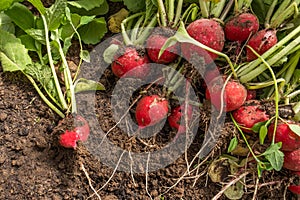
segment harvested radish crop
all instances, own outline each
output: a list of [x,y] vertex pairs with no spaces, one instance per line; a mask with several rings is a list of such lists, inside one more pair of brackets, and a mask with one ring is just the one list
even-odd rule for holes
[[[299,149],[300,149],[300,136],[295,133],[290,129],[289,124],[294,124],[294,122],[288,121],[285,123],[286,122],[281,122],[277,125],[275,137],[275,142],[282,142],[282,148],[280,148],[284,151],[293,151]],[[269,126],[268,131],[268,136],[270,140],[272,140],[274,132],[274,125],[273,123]]]
[[295,171],[300,171],[300,149],[292,151],[285,151],[284,154],[284,162],[283,167],[290,170]]
[[241,129],[245,132],[250,133],[254,132],[251,129],[255,124],[259,122],[263,122],[269,120],[269,116],[264,110],[259,107],[261,107],[259,101],[246,101],[244,105],[240,107],[232,113],[233,116],[235,120],[241,127]]
[[154,62],[157,63],[167,64],[172,62],[178,57],[179,53],[179,47],[180,47],[178,43],[167,48],[159,58],[159,53],[161,49],[162,46],[164,45],[168,38],[165,36],[158,34],[157,34],[150,36],[147,40],[146,47],[149,58]]
[[153,125],[159,122],[165,118],[167,117],[169,106],[168,100],[164,99],[157,95],[152,95],[150,96],[146,96],[139,100],[137,104],[135,115],[136,120],[140,128]]
[[[224,32],[220,24],[217,22],[211,19],[198,19],[190,24],[186,29],[189,35],[196,40],[205,45],[217,51],[222,51],[224,46],[225,39]],[[198,59],[199,56],[204,58],[206,63],[210,63],[218,57],[219,56],[211,52],[209,52],[201,48],[189,43],[182,43],[181,46],[182,53],[185,59],[189,60],[190,62],[193,57]]]
[[[263,29],[265,30],[258,31],[256,34],[251,37],[248,43],[248,45],[254,49],[260,56],[276,44],[277,42],[276,30],[270,29]],[[246,49],[247,57],[247,61],[251,61],[257,58],[257,56],[248,48]]]
[[[229,112],[237,109],[243,105],[246,99],[247,95],[247,91],[245,87],[237,81],[231,80],[226,84],[224,91],[223,101],[224,105],[224,111]],[[208,84],[206,91],[206,99],[210,100],[216,109],[220,110],[221,108],[221,97],[222,89],[224,85],[224,80],[222,77],[218,77],[214,79]]]
[[132,47],[126,47],[124,53],[120,55],[121,54],[116,54],[114,58],[114,60],[111,67],[113,72],[117,77],[121,77],[125,75],[127,77],[131,77],[140,78],[144,77],[148,74],[149,70],[148,66],[146,64],[150,62],[150,61],[148,57],[145,52],[139,51],[136,48]]
[[[173,128],[177,129],[178,130],[178,134],[186,132],[185,117],[185,105],[183,104],[181,105],[176,107],[172,109],[170,116],[168,118],[169,125]],[[193,109],[191,105],[188,105],[187,110],[187,121],[189,122],[191,120]]]
[[237,41],[242,42],[248,39],[249,37],[257,32],[259,28],[259,23],[258,18],[254,15],[250,13],[243,13],[233,17],[226,22],[224,29],[226,39],[233,41]]

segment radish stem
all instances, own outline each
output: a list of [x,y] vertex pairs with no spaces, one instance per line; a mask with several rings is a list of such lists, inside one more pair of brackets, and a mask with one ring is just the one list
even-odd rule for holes
[[163,1],[164,0],[157,0],[159,13],[161,19],[161,23],[163,27],[166,27],[167,25],[167,20],[166,16],[167,18],[165,7]]
[[182,11],[183,1],[184,0],[178,0],[177,6],[176,13],[174,21],[172,28],[173,26],[173,28],[176,27],[180,19]]
[[174,17],[174,13],[175,5],[174,7],[175,1],[176,0],[168,0],[169,3],[167,4],[169,5],[168,8],[168,19],[169,23],[173,21]]
[[276,5],[277,5],[278,1],[279,0],[273,0],[273,1],[267,13],[265,20],[265,28],[269,28],[270,26],[270,20],[273,13]]
[[209,12],[207,4],[208,3],[204,0],[199,0],[199,3],[201,11],[202,17],[207,18],[209,17]]
[[272,28],[276,28],[280,26],[283,22],[294,14],[295,14],[295,18],[297,16],[299,11],[298,10],[298,6],[297,8],[298,4],[295,2],[291,4],[287,9],[280,13],[278,17],[277,17],[271,21],[270,26]]
[[147,26],[141,33],[140,35],[134,43],[135,44],[143,44],[151,33],[151,29],[153,29],[157,23],[157,18],[155,17],[154,16]]
[[142,15],[138,20],[131,31],[131,41],[136,41],[137,39],[138,32],[140,28],[139,28],[145,18],[145,15]]
[[[248,89],[252,90],[265,88],[266,87],[274,85],[275,81],[274,83],[274,80],[266,82],[252,83],[248,83],[246,84],[247,88]],[[279,83],[285,83],[285,79],[283,78],[279,78],[281,79],[277,79],[276,81],[277,85]]]
[[226,5],[226,6],[223,11],[220,17],[218,18],[222,21],[224,21],[228,14],[234,3],[234,0],[229,0],[229,1]]

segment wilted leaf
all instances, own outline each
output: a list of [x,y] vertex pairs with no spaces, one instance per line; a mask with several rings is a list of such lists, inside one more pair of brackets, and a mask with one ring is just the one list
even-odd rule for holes
[[81,78],[77,80],[75,84],[75,92],[77,93],[81,92],[90,91],[105,90],[105,87],[100,83],[92,80],[88,80],[83,78]]

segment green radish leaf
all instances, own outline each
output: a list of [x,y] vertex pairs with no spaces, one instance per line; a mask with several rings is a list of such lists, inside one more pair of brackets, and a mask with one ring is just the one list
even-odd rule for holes
[[15,27],[11,19],[6,14],[2,13],[0,13],[0,29],[1,29],[10,33],[14,34],[15,32]]
[[96,44],[100,41],[107,31],[106,22],[104,17],[100,17],[102,18],[97,18],[92,21],[89,23],[80,27],[78,30],[79,33],[82,41],[86,44]]
[[16,2],[23,2],[23,0],[1,0],[0,3],[0,11],[3,11],[11,7],[12,4]]
[[267,126],[264,125],[260,127],[259,132],[259,138],[260,144],[264,144],[265,139],[268,133],[268,129]]
[[141,1],[129,0],[124,0],[124,4],[128,9],[129,10],[132,12],[135,12],[133,13],[138,12],[144,10],[146,8],[146,4],[145,1]]
[[[25,31],[34,27],[34,16],[30,10],[25,6],[19,3],[15,3],[14,5],[7,10],[5,12],[6,15],[9,16],[12,21],[19,27],[23,30]],[[16,14],[17,13],[19,14]]]
[[104,51],[103,55],[104,61],[109,64],[111,64],[112,63],[114,59],[114,55],[115,55],[119,48],[119,46],[120,45],[112,44]]
[[145,20],[143,21],[147,22],[150,21],[150,20],[152,17],[157,11],[157,7],[155,4],[154,5],[152,0],[146,0],[146,9]]
[[109,8],[109,6],[106,0],[104,0],[104,2],[98,7],[96,7],[88,11],[86,9],[82,8],[78,8],[71,5],[68,6],[71,12],[72,13],[76,13],[82,16],[88,16],[97,15],[97,16],[106,14],[108,12]]
[[296,134],[300,137],[300,126],[296,124],[288,124],[289,128]]
[[44,30],[40,29],[32,29],[34,28],[26,30],[26,33],[37,41],[41,43],[42,44],[46,45],[45,37],[45,33]]
[[80,0],[76,1],[68,1],[68,4],[77,8],[82,8],[86,10],[87,11],[91,10],[97,7],[98,7],[104,3],[104,0]]
[[47,14],[46,13],[46,9],[43,4],[41,0],[27,0],[43,15]]
[[28,35],[22,35],[18,37],[20,39],[22,43],[26,48],[27,49],[30,51],[37,51],[35,40],[30,36]]
[[268,9],[265,4],[263,0],[253,0],[251,6],[252,9],[255,15],[258,17],[260,24],[263,24],[265,20],[266,14],[268,10]]
[[83,78],[78,79],[75,83],[75,93],[90,91],[105,90],[105,87],[100,83],[92,80],[88,80]]
[[52,31],[58,29],[64,16],[66,7],[66,0],[56,0],[54,4],[49,8],[46,11],[46,16],[48,27],[49,30]]
[[80,58],[86,62],[88,62],[89,64],[90,60],[90,55],[89,51],[85,50],[82,50],[80,53]]
[[284,159],[284,155],[282,151],[280,151],[280,149],[282,145],[281,141],[280,143],[272,144],[270,146],[263,154],[260,155],[264,155],[267,160],[269,161],[272,166],[276,171],[280,171],[283,165]]
[[250,129],[255,133],[259,133],[260,128],[268,122],[266,121],[262,122],[259,122],[253,125],[254,126]]
[[238,145],[238,141],[237,137],[235,137],[231,139],[227,152],[229,153],[233,151],[237,146]]
[[17,38],[12,34],[0,29],[0,60],[2,64],[3,70],[4,71],[11,71],[9,72],[18,71],[23,71],[28,65],[32,64],[32,61],[29,55],[28,56],[28,51],[25,47],[21,42],[21,40]]

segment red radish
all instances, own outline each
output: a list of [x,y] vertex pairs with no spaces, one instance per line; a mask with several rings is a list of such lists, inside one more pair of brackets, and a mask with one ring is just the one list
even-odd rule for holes
[[157,123],[167,117],[168,111],[168,102],[166,99],[162,98],[157,95],[153,95],[149,96],[146,96],[142,98],[142,99],[138,101],[136,109],[135,117],[138,124],[140,128],[153,125]]
[[300,195],[300,185],[296,186],[298,185],[292,185],[288,187],[288,190],[295,194]]
[[[211,19],[198,19],[190,24],[186,29],[189,35],[196,40],[205,45],[215,50],[220,52],[223,50],[225,39],[224,32],[222,28],[219,23]],[[199,56],[204,57],[206,63],[210,63],[218,57],[218,55],[214,54],[196,46],[189,43],[182,43],[181,48],[184,58],[190,61],[194,58],[198,59]]]
[[121,77],[125,75],[127,77],[143,78],[144,77],[148,74],[149,70],[148,66],[146,64],[150,62],[149,58],[148,57],[145,53],[146,52],[137,52],[139,51],[132,47],[127,47],[122,55],[117,54],[114,56],[114,60],[112,64],[112,70],[114,74],[118,77]]
[[247,90],[247,94],[246,101],[248,100],[252,100],[256,98],[256,90]]
[[298,149],[294,151],[285,151],[284,154],[284,162],[283,167],[290,170],[295,171],[300,171],[300,149]]
[[162,46],[164,45],[168,38],[166,36],[155,34],[157,35],[153,35],[148,38],[146,45],[147,52],[149,57],[153,62],[158,63],[167,64],[172,62],[178,57],[179,53],[179,44],[177,43],[167,48],[162,55],[158,58],[158,56]]
[[[224,106],[224,110],[227,112],[235,110],[242,106],[246,100],[247,92],[246,88],[241,84],[233,80],[230,80],[226,85],[225,87],[223,100]],[[206,91],[206,99],[210,100],[216,109],[220,110],[221,106],[221,95],[222,89],[224,85],[224,81],[222,77],[218,77],[214,79],[208,84]]]
[[228,21],[226,23],[224,29],[226,39],[233,41],[237,41],[242,42],[248,39],[249,37],[257,32],[259,28],[259,23],[258,18],[254,15],[250,13],[243,13],[233,17]]
[[61,134],[60,137],[59,143],[64,147],[67,148],[71,148],[76,149],[77,145],[77,141],[85,141],[87,140],[90,133],[90,129],[87,121],[81,116],[77,115],[75,118],[76,122],[74,123],[80,123],[80,125],[75,127],[72,131],[66,130],[65,133]]
[[232,113],[235,120],[241,127],[243,131],[249,133],[253,133],[253,131],[251,129],[255,124],[259,122],[263,122],[269,120],[269,115],[266,114],[266,111],[265,111],[261,109],[258,101],[246,101],[244,105],[240,107]]
[[[185,123],[181,124],[181,120],[185,121],[184,117],[185,115],[185,104],[181,104],[183,105],[178,106],[173,109],[172,108],[171,114],[168,118],[168,121],[171,127],[176,129],[178,130],[178,134],[186,132],[186,127]],[[190,121],[192,117],[192,115],[193,109],[191,105],[187,105],[187,120]],[[184,119],[181,119],[182,118]]]
[[[276,44],[277,42],[276,30],[268,29],[263,29],[265,30],[258,31],[256,34],[251,37],[248,43],[248,45],[254,49],[259,55],[261,55]],[[257,56],[248,48],[246,48],[247,60],[247,61],[251,61],[257,58]]]
[[[275,140],[276,144],[278,142],[282,142],[282,148],[280,148],[284,151],[293,151],[297,149],[300,149],[300,136],[299,136],[290,129],[288,124],[292,124],[295,123],[291,121],[287,121],[287,123],[281,122],[278,123],[276,131]],[[268,134],[269,140],[272,140],[273,136],[274,128],[274,124],[271,124],[268,129]]]

